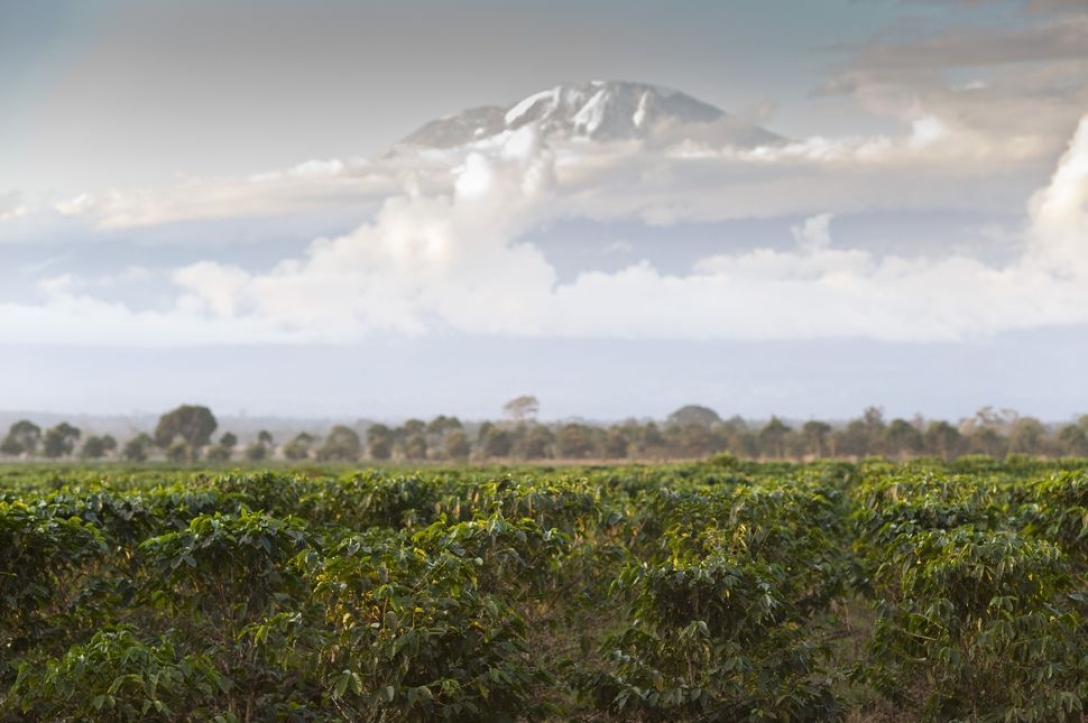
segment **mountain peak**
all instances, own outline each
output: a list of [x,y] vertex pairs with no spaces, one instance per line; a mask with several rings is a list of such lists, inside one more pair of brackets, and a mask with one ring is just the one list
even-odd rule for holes
[[688,129],[697,136],[712,128],[727,130],[727,141],[742,145],[758,145],[782,140],[774,134],[730,116],[720,109],[684,93],[664,87],[637,82],[596,80],[587,82],[562,84],[533,94],[510,106],[486,106],[467,110],[455,115],[430,122],[401,141],[400,146],[431,148],[453,148],[484,140],[535,123],[545,138],[562,140],[581,139],[604,142],[649,139],[667,129],[672,133]]

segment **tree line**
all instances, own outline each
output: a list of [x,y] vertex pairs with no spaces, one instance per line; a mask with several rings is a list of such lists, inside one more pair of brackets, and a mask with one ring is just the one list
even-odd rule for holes
[[411,462],[444,461],[646,460],[697,459],[724,452],[745,459],[797,459],[886,457],[892,459],[927,457],[950,459],[976,454],[997,458],[1012,454],[1052,457],[1088,455],[1088,414],[1073,423],[1053,426],[1007,409],[985,408],[955,424],[944,420],[886,418],[880,408],[869,407],[857,418],[837,424],[816,420],[793,424],[777,417],[754,423],[735,416],[726,420],[707,407],[688,404],[661,421],[630,420],[608,425],[574,422],[540,423],[535,418],[540,405],[534,397],[519,397],[505,405],[503,420],[468,424],[452,416],[440,415],[428,421],[412,418],[402,424],[336,425],[321,434],[304,431],[278,441],[265,429],[243,445],[237,435],[228,431],[214,437],[219,425],[210,408],[186,404],[162,415],[153,431],[137,434],[121,443],[111,435],[83,435],[80,429],[64,421],[45,430],[27,419],[14,423],[0,443],[0,455],[9,458],[59,460],[120,460],[137,463],[158,459],[176,463],[285,460],[292,462]]

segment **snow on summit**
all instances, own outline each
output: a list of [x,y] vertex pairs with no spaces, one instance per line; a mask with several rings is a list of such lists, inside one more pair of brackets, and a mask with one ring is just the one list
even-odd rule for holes
[[401,141],[400,146],[428,148],[453,148],[493,137],[535,123],[544,138],[560,140],[582,139],[602,142],[652,139],[661,134],[694,140],[709,140],[719,145],[753,146],[780,143],[782,138],[768,131],[730,116],[720,109],[681,92],[649,84],[617,81],[592,81],[581,83],[566,83],[531,95],[507,107],[487,106],[472,109],[428,123]]

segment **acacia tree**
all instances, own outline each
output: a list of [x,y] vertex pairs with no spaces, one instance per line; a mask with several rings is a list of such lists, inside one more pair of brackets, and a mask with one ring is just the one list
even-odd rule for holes
[[186,445],[184,457],[190,462],[195,460],[201,448],[209,444],[218,424],[210,409],[203,406],[183,405],[161,416],[154,433],[154,439],[157,446],[169,450],[179,440]]
[[534,421],[539,411],[539,401],[535,396],[527,395],[522,395],[507,402],[503,407],[503,414],[514,422]]

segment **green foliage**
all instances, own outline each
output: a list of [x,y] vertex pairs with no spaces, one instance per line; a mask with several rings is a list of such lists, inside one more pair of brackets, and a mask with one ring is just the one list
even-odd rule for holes
[[[393,720],[812,721],[867,718],[882,706],[914,721],[1080,721],[1088,695],[1088,469],[1082,461],[979,457],[807,464],[758,464],[724,456],[699,463],[627,467],[463,469],[437,468],[411,474],[373,469],[351,473],[192,473],[163,469],[4,466],[0,475],[0,720]],[[439,443],[465,431],[448,420],[432,427],[413,419],[390,437],[399,454],[416,434]],[[875,412],[858,424],[892,448],[909,434]],[[522,445],[534,426],[506,430]],[[632,425],[623,432],[630,444],[646,444]],[[810,427],[811,445],[834,443]],[[731,420],[703,432],[738,429]]]
[[260,512],[253,513],[243,507],[237,516],[219,514],[195,516],[186,529],[151,538],[143,542],[139,549],[147,564],[155,568],[159,575],[152,596],[160,596],[179,606],[193,605],[203,614],[231,623],[262,613],[297,590],[300,580],[289,572],[286,563],[310,544],[300,519],[276,519]]
[[744,561],[724,553],[702,558],[657,565],[632,567],[616,581],[617,591],[633,597],[631,626],[613,641],[611,670],[586,678],[583,684],[599,704],[619,716],[653,720],[675,719],[812,721],[833,720],[841,715],[826,681],[820,681],[819,648],[807,639],[803,618],[782,594],[785,570]]
[[6,651],[0,659],[0,676],[7,672],[2,668],[10,662],[9,653],[26,651],[64,632],[55,625],[61,623],[68,603],[79,593],[80,571],[83,566],[103,555],[105,547],[101,534],[93,527],[76,518],[66,519],[52,516],[47,509],[18,502],[0,503],[0,650]]
[[484,562],[443,551],[430,554],[395,537],[364,536],[346,539],[325,559],[312,554],[308,562],[316,596],[327,609],[327,621],[333,631],[333,642],[321,654],[327,693],[355,720],[466,720],[471,719],[512,720],[531,711],[532,686],[547,681],[544,673],[529,663],[524,623],[501,598],[482,592],[477,583],[477,572]]
[[24,662],[11,692],[11,704],[30,720],[168,721],[189,718],[213,719],[216,711],[206,703],[229,687],[229,681],[217,674],[209,655],[182,656],[170,640],[142,642],[131,629],[99,630],[86,644],[74,646],[59,658],[38,666]]

